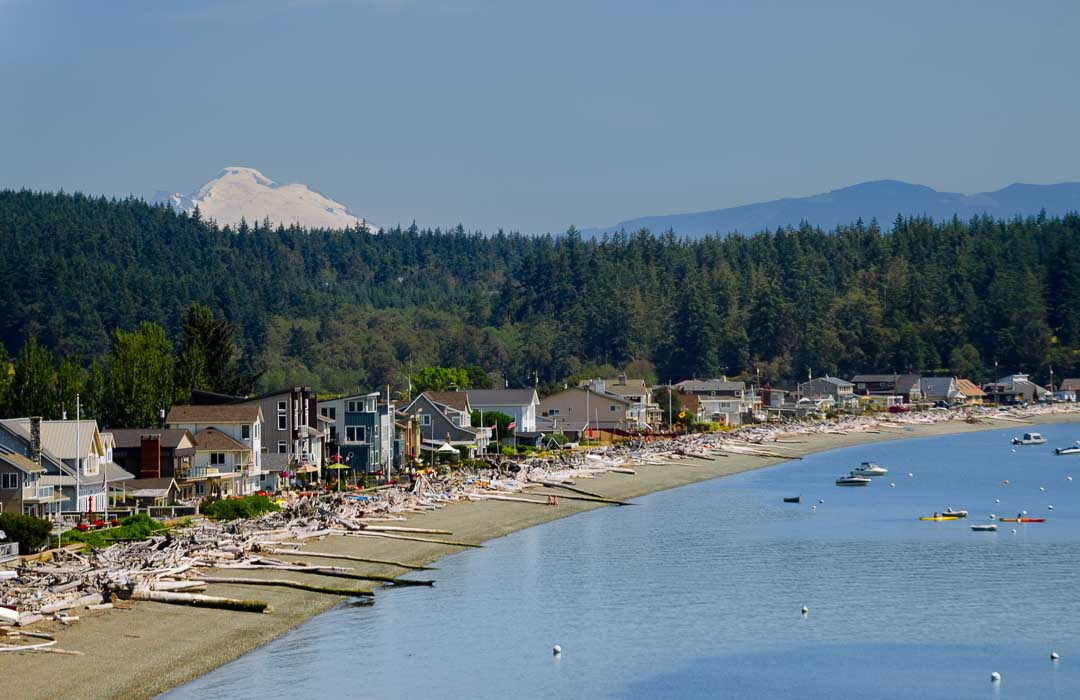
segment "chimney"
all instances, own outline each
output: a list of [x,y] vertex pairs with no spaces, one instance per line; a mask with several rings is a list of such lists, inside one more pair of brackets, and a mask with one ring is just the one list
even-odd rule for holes
[[41,465],[41,427],[42,419],[40,416],[30,417],[30,459],[39,466]]
[[160,434],[146,434],[141,436],[139,471],[139,478],[159,478],[162,476],[161,471],[161,438]]

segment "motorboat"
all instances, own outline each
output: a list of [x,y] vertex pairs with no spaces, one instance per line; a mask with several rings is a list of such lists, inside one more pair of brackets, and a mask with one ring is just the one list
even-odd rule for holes
[[783,500],[784,503],[794,503],[798,504],[801,500],[800,495],[795,497],[784,497]]
[[1067,455],[1080,454],[1080,441],[1078,441],[1073,445],[1068,447],[1062,448],[1055,448],[1055,455]]
[[1034,432],[1023,433],[1025,434],[1020,438],[1014,438],[1011,440],[1011,444],[1016,445],[1034,445],[1045,444],[1046,440],[1040,433]]
[[941,513],[944,516],[952,516],[958,518],[968,518],[968,510],[955,510],[950,507]]
[[851,474],[857,476],[864,476],[868,477],[883,476],[887,474],[888,470],[872,462],[863,462],[860,466],[853,470],[852,470]]
[[872,481],[870,477],[862,476],[852,473],[851,475],[839,477],[835,482],[837,486],[868,486]]
[[971,525],[971,530],[976,531],[991,531],[996,532],[998,528],[997,524],[993,523],[987,524],[975,524]]

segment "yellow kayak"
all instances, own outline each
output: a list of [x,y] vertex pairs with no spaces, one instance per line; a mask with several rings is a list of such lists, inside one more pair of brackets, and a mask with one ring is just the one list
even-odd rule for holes
[[955,516],[936,516],[938,517],[931,516],[926,517],[920,517],[919,520],[924,521],[949,521],[956,520],[959,518]]

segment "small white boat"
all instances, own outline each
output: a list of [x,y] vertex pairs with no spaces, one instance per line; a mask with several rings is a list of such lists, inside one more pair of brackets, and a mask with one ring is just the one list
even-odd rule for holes
[[968,518],[968,510],[954,510],[950,507],[941,513],[941,515],[954,517],[961,518]]
[[997,524],[993,523],[987,524],[974,524],[970,526],[973,531],[997,531]]
[[1080,441],[1078,441],[1072,446],[1061,448],[1055,448],[1055,455],[1067,455],[1080,454]]
[[850,473],[855,476],[864,476],[868,477],[883,476],[887,474],[888,470],[872,462],[864,462]]
[[1034,445],[1045,444],[1046,440],[1040,433],[1034,432],[1024,433],[1022,438],[1013,438],[1010,442],[1014,445]]
[[851,474],[852,475],[839,477],[835,483],[839,486],[866,486],[870,484],[872,480],[868,477]]

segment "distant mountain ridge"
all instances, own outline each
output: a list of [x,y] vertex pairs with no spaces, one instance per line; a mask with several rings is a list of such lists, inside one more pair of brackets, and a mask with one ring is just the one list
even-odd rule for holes
[[645,228],[655,233],[672,229],[677,235],[697,238],[712,234],[726,235],[733,232],[750,234],[766,229],[774,230],[781,226],[798,226],[803,220],[826,230],[861,219],[868,223],[875,217],[883,228],[888,228],[897,215],[909,216],[928,215],[936,220],[949,219],[955,215],[964,220],[985,213],[997,218],[1034,215],[1043,209],[1052,216],[1080,210],[1080,182],[1038,185],[1016,183],[996,191],[969,195],[937,191],[929,187],[895,180],[880,180],[866,182],[808,197],[782,199],[710,211],[634,218],[615,225],[582,230],[583,236],[598,236],[619,231],[633,232]]
[[153,198],[152,202],[168,204],[175,209],[190,212],[198,205],[202,218],[215,220],[221,226],[230,225],[235,227],[243,219],[250,225],[269,219],[272,223],[287,226],[296,224],[305,228],[344,229],[366,224],[374,231],[378,230],[363,219],[349,211],[346,206],[315,191],[300,183],[280,184],[270,179],[254,168],[231,166],[225,168],[214,178],[190,195],[160,191]]

